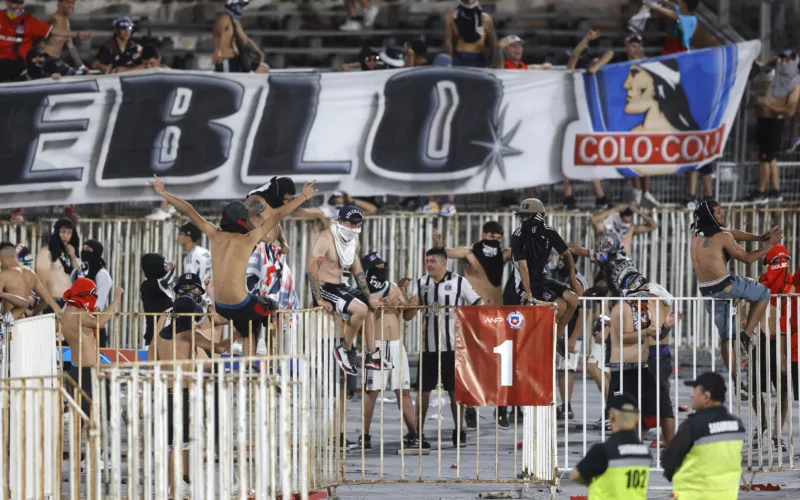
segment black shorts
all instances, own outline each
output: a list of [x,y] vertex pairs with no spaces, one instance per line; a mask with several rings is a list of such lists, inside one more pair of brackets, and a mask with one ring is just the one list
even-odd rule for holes
[[21,75],[25,69],[26,65],[24,59],[0,59],[0,83],[9,82],[13,82],[22,80]]
[[267,297],[263,297],[249,294],[247,298],[239,304],[235,305],[229,305],[216,303],[216,309],[218,314],[224,318],[233,322],[234,328],[238,331],[241,336],[246,338],[250,336],[251,327],[254,334],[258,335],[261,324],[266,326],[269,318],[278,308],[277,302]]
[[660,356],[657,362],[656,357],[649,357],[648,362],[648,368],[652,375],[656,379],[659,389],[659,397],[663,400],[671,400],[670,395],[670,391],[671,387],[670,380],[673,370],[673,358],[672,354],[664,356]]
[[784,120],[777,118],[764,118],[760,117],[757,119],[756,132],[756,137],[759,153],[759,161],[763,163],[771,162],[777,159],[777,156],[781,149],[784,124]]
[[233,58],[225,59],[220,63],[215,64],[214,72],[237,73],[249,73],[258,69],[261,63],[257,62],[243,61],[241,58],[235,57]]
[[[190,442],[190,399],[189,390],[185,388],[181,390],[181,408],[183,427],[182,433],[183,437],[182,446],[182,450],[188,450],[188,446]],[[174,435],[174,389],[169,389],[167,396],[167,443],[171,450],[175,448]]]
[[547,302],[553,302],[557,299],[562,297],[566,291],[573,291],[569,286],[554,279],[547,276],[543,276],[531,281],[531,289],[532,297],[537,300]]
[[715,163],[712,162],[701,167],[697,170],[700,176],[705,176],[710,175],[714,173]]
[[613,396],[619,393],[625,393],[637,400],[639,395],[639,375],[641,372],[641,393],[640,414],[644,417],[656,417],[660,403],[661,418],[675,418],[671,400],[669,396],[669,391],[660,391],[656,384],[656,379],[648,367],[643,366],[639,369],[630,369],[624,370],[622,378],[622,388],[620,384],[620,371],[612,368],[608,396],[609,405]]
[[91,401],[93,397],[92,384],[92,374],[91,367],[78,367],[71,364],[68,372],[70,377],[74,380],[76,384],[80,381],[80,386],[84,393],[87,395],[88,399],[84,398],[81,401],[81,408],[86,415],[90,418],[92,418],[91,409]]
[[792,379],[794,400],[796,401],[800,400],[799,394],[798,383],[798,362],[791,362],[790,367],[791,365],[791,375]]
[[[362,292],[358,289],[350,288],[347,285],[341,284],[321,283],[321,299],[329,302],[333,305],[334,309],[343,319],[348,320],[350,316],[348,309],[350,305],[354,300],[358,300],[366,305],[367,301]],[[314,307],[319,306],[314,299]]]
[[[418,386],[422,392],[432,392],[436,387],[439,382],[439,353],[435,352],[425,352],[421,354],[420,365],[418,368]],[[455,392],[455,353],[451,351],[449,352],[441,352],[441,382],[444,390],[448,392]]]
[[[751,363],[753,375],[753,379],[750,387],[753,392],[758,390],[755,374],[760,373],[760,389],[762,393],[770,392],[770,385],[777,390],[778,386],[778,378],[779,374],[777,358],[779,354],[777,351],[777,343],[774,338],[768,343],[766,337],[761,337],[760,342],[760,355],[751,357]],[[781,392],[785,394],[788,390],[787,373],[780,373],[781,385]],[[769,350],[769,379],[770,383],[768,385],[767,364],[767,354]],[[782,368],[789,369],[788,365]]]

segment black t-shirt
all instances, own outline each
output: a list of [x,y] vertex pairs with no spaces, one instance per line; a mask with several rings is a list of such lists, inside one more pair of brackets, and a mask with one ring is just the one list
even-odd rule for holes
[[115,38],[112,38],[104,43],[99,50],[95,58],[99,62],[104,65],[109,65],[113,68],[122,67],[133,67],[138,65],[141,52],[140,45],[129,39],[124,50],[121,50]]
[[545,224],[541,224],[533,227],[530,235],[525,235],[522,226],[516,229],[511,238],[511,247],[513,260],[518,262],[523,260],[527,262],[529,274],[532,279],[546,275],[545,268],[551,256],[551,251],[555,250],[560,255],[568,250],[567,245],[558,233],[551,227]]
[[[173,299],[168,295],[164,291],[159,285],[158,279],[148,279],[143,282],[140,288],[140,295],[145,313],[162,313],[169,310],[173,307]],[[159,318],[158,316],[145,316],[146,320],[144,339],[146,345],[150,344],[154,336],[155,328]]]

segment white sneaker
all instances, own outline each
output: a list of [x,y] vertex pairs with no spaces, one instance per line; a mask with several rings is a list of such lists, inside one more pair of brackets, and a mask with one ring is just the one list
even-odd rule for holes
[[439,211],[439,215],[444,216],[451,216],[456,214],[457,212],[454,204],[453,203],[445,202],[441,207]]
[[655,208],[659,207],[660,203],[649,191],[644,193],[644,199],[649,203]]
[[633,204],[637,206],[641,206],[642,197],[643,193],[641,189],[634,188],[632,189],[633,197]]
[[357,20],[348,18],[346,22],[339,26],[340,31],[361,31],[362,27],[361,23]]
[[379,11],[378,7],[374,6],[363,10],[363,27],[368,28],[372,28],[373,26]]

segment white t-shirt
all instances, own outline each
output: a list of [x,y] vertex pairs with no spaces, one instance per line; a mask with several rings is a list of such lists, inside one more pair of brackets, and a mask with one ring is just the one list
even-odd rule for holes
[[200,246],[196,246],[186,254],[183,261],[183,273],[193,273],[199,276],[201,283],[205,283],[206,279],[212,279],[212,264],[210,251]]

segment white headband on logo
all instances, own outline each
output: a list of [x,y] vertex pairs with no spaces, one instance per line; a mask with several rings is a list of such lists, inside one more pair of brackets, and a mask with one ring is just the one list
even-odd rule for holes
[[649,63],[641,64],[640,67],[653,74],[658,76],[664,80],[674,89],[680,84],[680,72],[672,69],[660,62],[651,62]]

